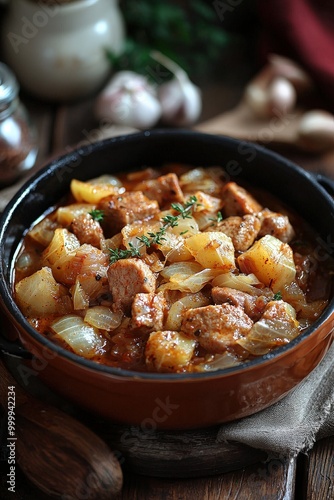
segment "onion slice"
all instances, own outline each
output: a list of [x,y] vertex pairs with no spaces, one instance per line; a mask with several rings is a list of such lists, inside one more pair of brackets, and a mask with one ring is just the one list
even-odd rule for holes
[[88,309],[85,315],[84,320],[86,323],[94,327],[102,330],[109,331],[116,329],[120,325],[123,318],[122,311],[114,312],[108,307],[104,306],[96,306]]
[[106,343],[106,341],[96,328],[93,327],[84,322],[82,318],[78,316],[70,314],[62,317],[51,324],[51,328],[58,338],[62,340],[71,347],[74,352],[79,355],[89,359],[99,354],[102,354]]

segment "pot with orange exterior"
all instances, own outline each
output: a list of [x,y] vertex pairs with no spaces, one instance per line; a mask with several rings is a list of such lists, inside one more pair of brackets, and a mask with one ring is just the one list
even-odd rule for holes
[[72,179],[84,181],[106,173],[115,175],[137,170],[142,167],[158,167],[168,164],[183,164],[200,167],[222,166],[230,181],[248,183],[273,195],[312,226],[318,235],[317,257],[321,262],[331,260],[331,243],[334,237],[334,204],[328,190],[333,190],[330,181],[307,172],[280,156],[257,145],[225,137],[220,137],[187,131],[157,130],[109,139],[71,152],[55,160],[31,179],[12,200],[2,216],[0,239],[0,288],[3,311],[10,325],[6,331],[17,332],[21,345],[35,356],[31,367],[49,387],[76,404],[116,422],[165,429],[187,429],[204,427],[237,419],[260,411],[282,398],[314,369],[326,353],[332,341],[334,323],[333,308],[334,304],[331,294],[327,305],[314,322],[287,344],[238,365],[210,371],[173,373],[129,370],[122,367],[109,366],[81,357],[37,332],[27,320],[15,302],[13,292],[13,266],[23,235],[40,217],[58,204],[69,191]]

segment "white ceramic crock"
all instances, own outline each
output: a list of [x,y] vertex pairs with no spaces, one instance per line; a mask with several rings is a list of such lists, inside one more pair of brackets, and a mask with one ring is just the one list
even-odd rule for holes
[[22,87],[30,93],[42,99],[61,101],[79,99],[98,90],[110,75],[111,65],[106,56],[106,48],[118,54],[123,46],[124,32],[123,19],[116,0],[73,0],[68,3],[55,2],[51,4],[28,0],[10,0],[2,27],[2,46],[5,60],[17,76]]

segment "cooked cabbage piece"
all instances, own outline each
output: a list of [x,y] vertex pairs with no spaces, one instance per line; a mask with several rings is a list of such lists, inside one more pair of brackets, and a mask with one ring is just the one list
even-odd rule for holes
[[223,233],[219,232],[206,232],[196,234],[186,239],[184,243],[185,247],[189,250],[197,262],[201,264],[205,268],[218,268],[223,271],[227,272],[236,267],[235,264],[234,247],[231,238]]
[[294,339],[299,333],[298,323],[295,311],[291,305],[281,300],[270,301],[266,306],[262,317],[254,324],[246,337],[237,340],[237,343],[254,355],[262,355],[267,353],[275,347],[284,345]]
[[58,223],[65,227],[70,225],[74,219],[81,215],[86,215],[95,210],[97,205],[85,203],[75,203],[73,204],[62,207],[59,207],[57,210],[56,215]]
[[16,300],[23,314],[29,317],[44,317],[55,314],[64,314],[71,311],[72,307],[70,298],[67,289],[56,281],[53,276],[50,268],[44,266],[42,269],[27,277],[18,282],[15,287]]
[[44,265],[50,267],[56,280],[67,284],[67,275],[68,267],[75,254],[75,251],[80,247],[80,243],[75,235],[64,228],[57,228],[51,241],[47,248],[44,251],[42,255]]
[[106,183],[101,180],[101,182],[97,181],[91,182],[84,182],[74,179],[71,182],[71,191],[75,199],[80,203],[84,202],[92,204],[98,203],[104,198],[111,195],[118,194],[122,188],[120,188],[120,183]]
[[29,233],[30,238],[31,238],[44,247],[46,247],[51,241],[54,235],[55,230],[58,226],[57,222],[47,217],[43,219],[30,230]]
[[248,274],[252,273],[264,284],[272,289],[275,293],[281,291],[285,285],[290,284],[294,279],[296,274],[296,270],[293,257],[293,251],[289,245],[270,235],[266,235],[254,243],[250,249],[240,255],[237,260],[240,270],[244,273]]
[[188,338],[181,333],[173,331],[159,331],[151,333],[147,342],[145,352],[146,363],[149,368],[158,371],[158,372],[165,371],[175,372],[180,371],[189,363],[194,353],[196,341]]
[[97,329],[86,323],[81,317],[74,315],[67,315],[58,319],[51,324],[51,328],[58,338],[65,342],[75,353],[89,359],[103,353],[103,349],[106,343],[106,339],[101,335]]

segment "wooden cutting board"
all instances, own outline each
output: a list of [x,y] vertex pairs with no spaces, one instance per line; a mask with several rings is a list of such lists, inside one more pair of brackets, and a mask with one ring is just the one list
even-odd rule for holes
[[257,117],[243,98],[236,107],[213,118],[205,121],[195,126],[194,129],[202,132],[230,136],[243,140],[258,142],[262,144],[281,144],[296,147],[298,140],[298,128],[300,120],[304,112],[303,109],[297,108],[285,115],[277,115],[270,118]]

